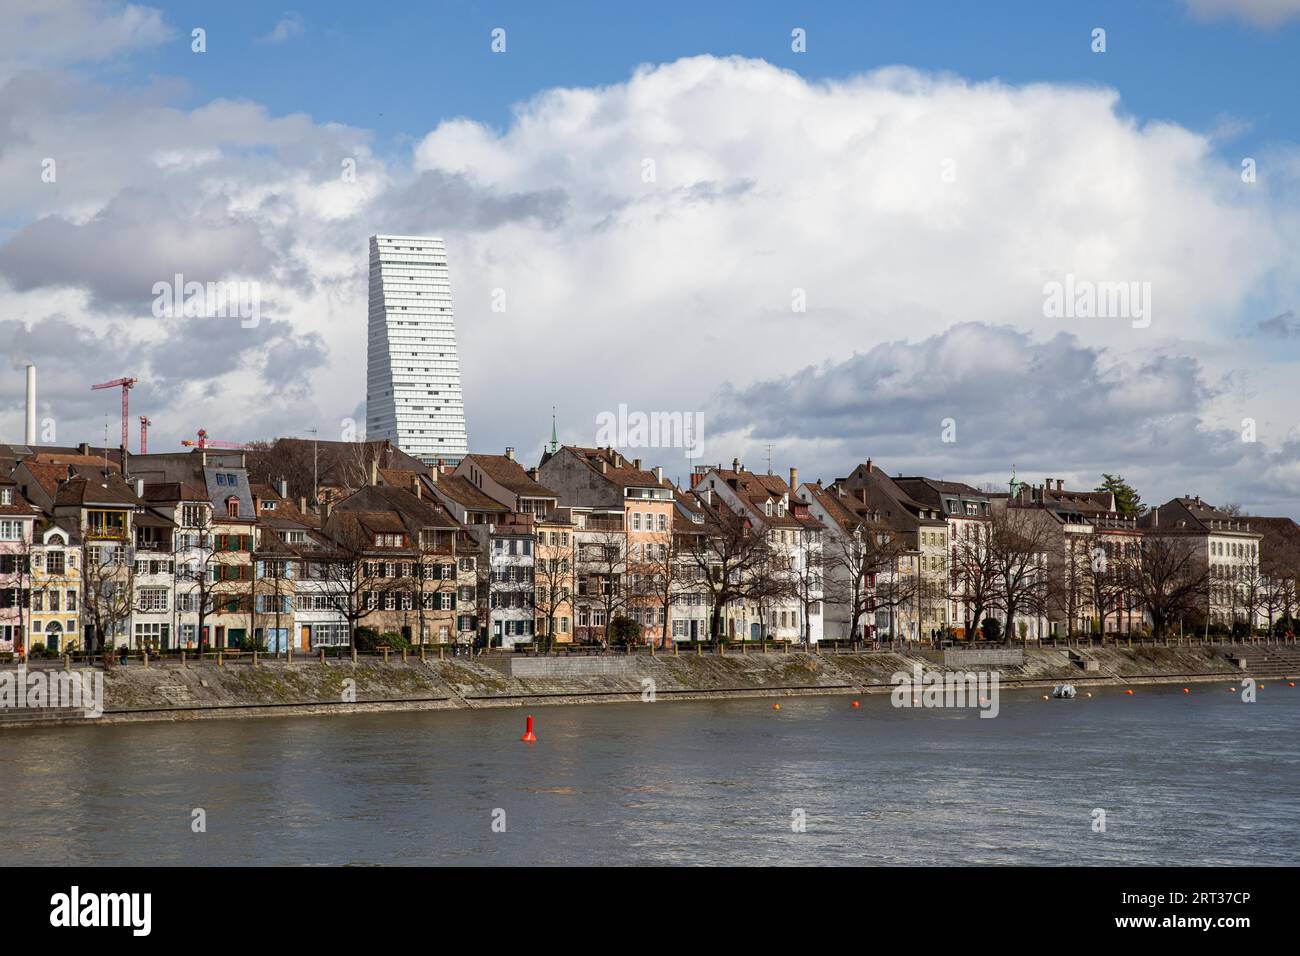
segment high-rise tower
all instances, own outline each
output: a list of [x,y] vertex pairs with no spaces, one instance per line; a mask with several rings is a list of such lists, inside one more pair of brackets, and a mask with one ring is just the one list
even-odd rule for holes
[[367,379],[367,439],[389,439],[403,451],[430,464],[439,459],[455,465],[469,452],[449,278],[444,245],[440,238],[376,235],[369,239],[369,325]]

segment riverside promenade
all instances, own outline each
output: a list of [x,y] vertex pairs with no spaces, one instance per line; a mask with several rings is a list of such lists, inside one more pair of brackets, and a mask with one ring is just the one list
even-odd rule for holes
[[[399,710],[461,709],[642,700],[887,693],[895,687],[894,674],[920,669],[927,673],[997,672],[1002,688],[1039,688],[1069,681],[1077,686],[1212,681],[1289,681],[1300,677],[1300,649],[1293,643],[1085,646],[869,650],[825,647],[813,651],[746,648],[658,652],[542,655],[495,653],[466,656],[430,653],[295,656],[293,660],[250,654],[205,655],[201,660],[177,656],[104,665],[58,659],[27,662],[26,673],[66,669],[103,672],[103,715],[89,720],[65,709],[0,706],[0,731],[36,725],[341,714]],[[16,666],[0,664],[0,679]]]

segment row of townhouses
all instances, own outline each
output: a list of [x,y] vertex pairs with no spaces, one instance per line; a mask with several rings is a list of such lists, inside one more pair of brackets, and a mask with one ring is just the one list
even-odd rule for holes
[[384,442],[311,442],[284,439],[254,450],[133,455],[110,449],[0,446],[0,651],[259,647],[274,652],[347,645],[360,629],[399,634],[412,643],[493,646],[635,641],[656,646],[709,639],[790,641],[973,638],[993,618],[1004,635],[1029,640],[1083,633],[1142,634],[1171,609],[1150,593],[1156,542],[1176,543],[1188,594],[1178,613],[1197,629],[1269,626],[1292,617],[1300,530],[1290,518],[1243,518],[1186,495],[1137,515],[1120,512],[1112,492],[1070,490],[1051,478],[1037,485],[1011,480],[1006,491],[983,491],[959,482],[887,474],[870,459],[830,483],[748,471],[741,462],[695,467],[685,486],[615,449],[549,445],[536,467],[524,468],[511,449],[428,466]]

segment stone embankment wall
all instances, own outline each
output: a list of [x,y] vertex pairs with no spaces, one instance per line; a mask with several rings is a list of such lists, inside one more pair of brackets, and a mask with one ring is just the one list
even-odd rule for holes
[[[132,664],[110,668],[105,675],[104,716],[95,722],[342,713],[635,700],[653,693],[656,699],[813,694],[888,692],[898,671],[988,670],[972,659],[931,651],[857,654],[732,652],[728,654],[535,658],[502,656],[381,662],[377,659],[285,662],[272,660],[193,664]],[[1228,652],[1214,647],[1151,647],[1026,650],[1021,665],[996,666],[1002,686],[1041,686],[1066,681],[1081,684],[1237,679],[1248,673],[1229,658],[1235,654],[1251,659],[1253,648]],[[0,711],[0,728],[24,724],[19,715]],[[1270,677],[1277,676],[1277,652],[1272,652]]]

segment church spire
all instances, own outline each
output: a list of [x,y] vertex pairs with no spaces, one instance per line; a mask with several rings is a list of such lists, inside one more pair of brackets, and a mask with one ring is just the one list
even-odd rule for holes
[[553,455],[557,451],[558,445],[556,426],[555,408],[553,405],[552,420],[551,451]]

